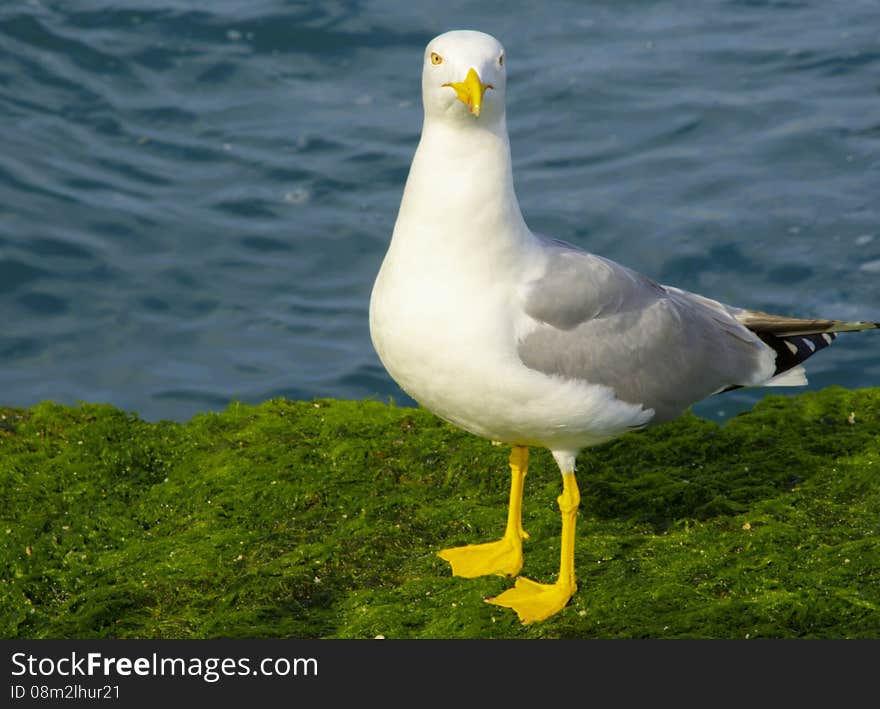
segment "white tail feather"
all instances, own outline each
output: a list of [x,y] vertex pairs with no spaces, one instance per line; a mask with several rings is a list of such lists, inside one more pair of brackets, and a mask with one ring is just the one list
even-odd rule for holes
[[805,370],[802,366],[798,365],[777,375],[762,383],[761,386],[805,386],[808,382]]

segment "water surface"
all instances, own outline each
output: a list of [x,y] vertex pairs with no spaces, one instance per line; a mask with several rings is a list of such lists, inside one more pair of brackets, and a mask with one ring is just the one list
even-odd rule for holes
[[[0,363],[0,404],[28,406],[43,400],[108,402],[149,419],[184,419],[235,400],[258,403],[272,396],[407,399],[384,372],[370,344],[367,320],[369,293],[389,238],[421,122],[420,73],[423,44],[452,27],[481,29],[498,36],[507,47],[509,118],[517,192],[531,227],[619,261],[660,280],[731,303],[791,315],[880,320],[880,6],[877,2],[631,1],[480,4],[453,0],[429,5],[386,2],[184,1],[35,0],[0,5]],[[880,385],[880,335],[847,335],[809,362],[810,387]],[[701,403],[697,413],[722,418],[749,406],[766,391],[739,391]]]

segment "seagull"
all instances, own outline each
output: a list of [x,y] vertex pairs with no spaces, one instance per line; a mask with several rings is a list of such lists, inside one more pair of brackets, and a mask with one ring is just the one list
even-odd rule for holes
[[578,451],[674,418],[705,397],[735,388],[806,384],[802,362],[831,343],[839,332],[880,328],[878,323],[784,317],[732,306],[655,281],[615,262],[529,230],[515,194],[505,113],[506,53],[497,39],[480,31],[460,30],[437,35],[425,48],[422,74],[423,128],[406,183],[390,243],[373,286],[369,316],[372,343],[387,372],[415,401],[441,418],[477,436],[510,445],[511,482],[506,530],[498,541],[440,550],[455,576],[518,575],[523,565],[522,499],[530,446],[549,448],[562,476],[560,566],[556,582],[544,584],[519,576],[512,587],[487,602],[514,610],[523,624],[545,620],[563,609],[577,590],[574,559],[576,515],[581,501],[574,469]]

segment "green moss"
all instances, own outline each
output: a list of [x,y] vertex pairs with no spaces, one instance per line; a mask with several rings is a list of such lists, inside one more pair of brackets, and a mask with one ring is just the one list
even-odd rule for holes
[[[880,389],[853,391],[834,388],[793,398],[774,396],[722,426],[693,416],[583,452],[578,462],[582,501],[576,555],[580,588],[565,611],[542,623],[522,627],[512,612],[481,602],[512,585],[505,578],[454,579],[437,549],[499,537],[506,517],[508,450],[451,428],[425,411],[367,402],[271,400],[259,406],[232,405],[223,413],[201,415],[185,424],[147,422],[107,406],[62,407],[47,402],[27,410],[0,408],[0,635],[7,638],[402,637],[880,637]],[[559,554],[558,472],[547,451],[533,451],[524,509],[526,575],[546,582],[555,578]]]

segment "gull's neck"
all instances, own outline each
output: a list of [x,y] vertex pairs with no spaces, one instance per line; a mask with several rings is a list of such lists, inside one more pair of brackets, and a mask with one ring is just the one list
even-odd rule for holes
[[509,142],[503,117],[492,124],[478,124],[469,116],[464,116],[465,121],[460,122],[449,119],[426,118],[420,142],[415,154],[404,192],[392,243],[403,240],[420,242],[418,248],[429,249],[439,257],[442,253],[467,252],[470,258],[478,258],[481,252],[489,259],[502,259],[520,250],[534,240],[523,219],[514,190]]

